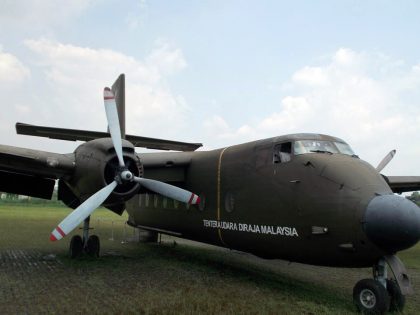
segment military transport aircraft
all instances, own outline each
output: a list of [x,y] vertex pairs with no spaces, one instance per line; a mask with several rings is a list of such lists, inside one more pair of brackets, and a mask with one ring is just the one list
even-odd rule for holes
[[[148,232],[149,241],[156,241],[158,232],[251,253],[267,259],[281,259],[314,265],[348,267],[373,267],[373,278],[359,281],[354,287],[353,298],[360,311],[375,313],[403,309],[406,295],[413,292],[405,267],[395,254],[416,244],[420,238],[420,208],[409,200],[393,194],[420,189],[420,176],[386,176],[379,174],[396,152],[392,150],[376,168],[359,158],[345,141],[335,137],[318,134],[295,134],[276,137],[209,151],[195,151],[201,144],[172,141],[134,136],[125,134],[125,82],[122,74],[111,88],[104,88],[104,100],[108,123],[108,133],[47,127],[16,123],[17,134],[21,134],[73,141],[86,141],[70,154],[60,154],[0,145],[0,191],[50,199],[58,179],[58,199],[74,210],[51,232],[50,240],[60,240],[83,222],[83,236],[73,236],[70,242],[70,255],[77,258],[83,251],[94,256],[99,255],[99,238],[94,235],[89,236],[89,219],[92,212],[101,205],[118,214],[128,211],[128,224]],[[135,147],[177,151],[181,152],[135,153]],[[388,278],[387,267],[391,270]]]

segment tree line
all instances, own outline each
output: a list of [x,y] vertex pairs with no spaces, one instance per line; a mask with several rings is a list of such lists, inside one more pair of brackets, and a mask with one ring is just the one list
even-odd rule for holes
[[[15,194],[5,193],[0,193],[0,203],[11,203],[34,204],[52,204],[56,203],[59,204],[63,204],[57,198],[57,191],[54,191],[53,196],[51,200],[48,200],[31,197],[23,196]],[[417,191],[405,197],[420,206],[420,193]]]

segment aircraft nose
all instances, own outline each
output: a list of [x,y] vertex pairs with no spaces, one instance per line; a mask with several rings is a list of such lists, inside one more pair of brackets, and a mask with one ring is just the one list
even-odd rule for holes
[[379,247],[387,252],[392,253],[411,247],[419,241],[420,237],[420,208],[412,202],[402,197],[394,195],[386,195],[373,198],[369,203],[366,209],[364,224],[365,232],[369,239]]

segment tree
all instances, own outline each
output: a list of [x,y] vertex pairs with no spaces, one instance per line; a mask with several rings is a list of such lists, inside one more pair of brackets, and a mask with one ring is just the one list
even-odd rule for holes
[[408,199],[412,201],[418,205],[420,206],[420,193],[418,191],[411,193],[411,196],[407,196],[407,200]]

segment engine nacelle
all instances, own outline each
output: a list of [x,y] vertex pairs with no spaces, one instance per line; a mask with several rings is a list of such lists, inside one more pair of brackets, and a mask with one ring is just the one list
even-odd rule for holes
[[[78,200],[79,204],[104,187],[114,181],[120,169],[117,156],[111,138],[103,138],[90,141],[79,146],[75,151],[75,171],[72,177],[64,182],[59,183],[59,185],[67,185],[67,188],[61,187],[61,191],[66,195],[62,200],[67,204],[65,199],[72,200],[68,190],[70,190]],[[139,184],[134,182],[125,182],[118,185],[104,203],[104,207],[115,208],[122,205],[136,194],[139,188]],[[134,147],[130,142],[123,140],[122,142],[123,156],[126,167],[134,176],[143,177],[143,168],[135,152]]]

